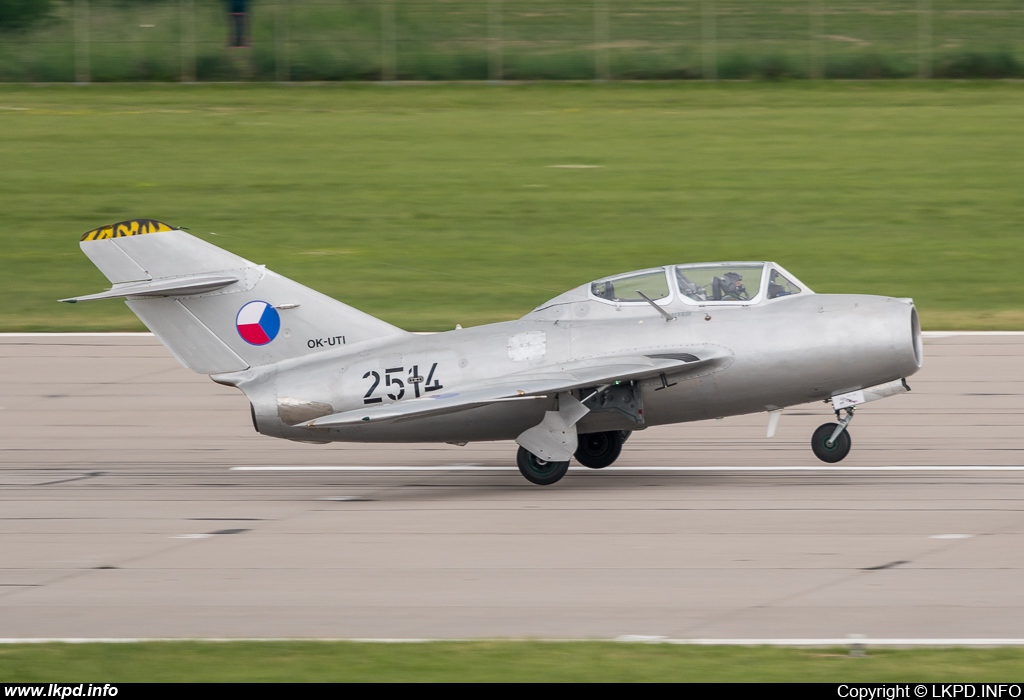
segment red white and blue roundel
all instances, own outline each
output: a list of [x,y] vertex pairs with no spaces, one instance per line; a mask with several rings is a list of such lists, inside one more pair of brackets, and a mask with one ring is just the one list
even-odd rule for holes
[[260,346],[268,344],[277,336],[281,325],[279,312],[272,306],[265,301],[253,301],[246,304],[241,308],[236,317],[236,327],[241,338],[250,344]]

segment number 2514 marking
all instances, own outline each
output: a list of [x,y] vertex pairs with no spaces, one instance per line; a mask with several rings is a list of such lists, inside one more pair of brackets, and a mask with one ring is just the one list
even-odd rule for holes
[[[431,366],[426,378],[420,375],[418,365],[414,365],[408,369],[408,374],[404,367],[389,368],[384,370],[383,387],[388,398],[395,401],[400,400],[406,395],[406,384],[410,384],[414,398],[419,398],[421,393],[427,393],[444,388],[435,376],[437,365],[436,361]],[[372,379],[372,383],[364,396],[364,405],[383,402],[383,396],[373,396],[382,383],[382,375],[376,371],[368,371],[363,375],[362,379]]]

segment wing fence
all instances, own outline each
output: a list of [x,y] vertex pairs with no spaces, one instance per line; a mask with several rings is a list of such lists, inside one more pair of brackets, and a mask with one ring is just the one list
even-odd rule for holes
[[59,0],[51,1],[49,14],[22,28],[5,27],[0,13],[0,82],[219,81],[468,81],[837,78],[1024,77],[1024,3],[1016,0]]

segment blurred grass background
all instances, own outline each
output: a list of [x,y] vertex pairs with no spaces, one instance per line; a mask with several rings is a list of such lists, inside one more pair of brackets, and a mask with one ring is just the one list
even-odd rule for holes
[[1016,287],[1024,256],[1021,243],[1024,95],[1016,83],[942,83],[802,84],[715,84],[348,87],[208,86],[3,87],[0,91],[0,227],[6,243],[0,261],[0,329],[6,331],[141,330],[136,318],[118,301],[65,306],[54,300],[110,287],[77,247],[79,234],[98,225],[135,217],[159,218],[405,328],[433,330],[517,317],[560,292],[609,273],[670,263],[718,260],[777,260],[818,292],[852,292],[915,297],[926,329],[1023,329],[1024,313]]
[[1023,86],[1012,83],[931,82],[473,86],[9,86],[0,88],[0,228],[6,245],[0,260],[0,330],[142,330],[122,302],[58,305],[58,298],[99,291],[110,286],[77,247],[81,232],[134,216],[159,218],[404,328],[427,331],[515,318],[564,290],[611,273],[671,263],[737,259],[775,259],[818,292],[872,293],[915,297],[926,329],[1024,329],[1024,312],[1015,281],[1024,260],[1020,229],[1024,216]]
[[227,49],[228,21],[222,0],[56,0],[49,19],[24,30],[0,35],[0,81],[67,82],[73,81],[278,80],[461,80],[765,78],[1024,77],[1024,5],[1017,0],[491,0],[252,0],[251,49]]
[[851,657],[847,649],[764,647],[696,646],[585,641],[581,642],[504,641],[384,643],[312,641],[222,642],[167,641],[130,644],[5,644],[0,650],[0,682],[124,683],[133,682],[701,682],[787,682],[818,683],[885,682],[1013,682],[1018,678],[1024,654],[1020,648],[957,649],[869,649],[865,657]]

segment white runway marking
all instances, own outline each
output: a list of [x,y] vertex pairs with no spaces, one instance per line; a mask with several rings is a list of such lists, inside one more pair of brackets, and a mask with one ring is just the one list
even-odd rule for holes
[[758,639],[750,638],[728,639],[679,639],[652,637],[648,638],[623,636],[613,641],[691,645],[740,646],[848,646],[854,644],[862,646],[896,646],[900,647],[921,646],[954,647],[979,646],[985,647],[1006,646],[1024,646],[1024,639],[1016,638],[991,639],[987,638],[960,639],[952,638],[870,638],[857,636],[834,638],[776,638]]
[[[1024,466],[987,466],[983,465],[939,466],[913,466],[715,466],[701,467],[691,466],[609,467],[601,471],[614,472],[798,472],[999,472],[1024,472]],[[243,466],[229,467],[230,471],[281,472],[321,471],[354,472],[439,472],[443,471],[518,472],[518,468],[511,466],[496,466],[458,465],[436,466],[331,466],[310,465],[306,466]],[[584,467],[572,466],[571,471],[594,471]]]
[[425,472],[440,471],[519,471],[514,467],[487,467],[472,465],[452,465],[450,466],[252,466],[230,467],[230,471],[282,471],[286,472],[303,471],[349,471],[360,472],[367,471],[371,472],[378,471],[386,472],[401,471],[421,471]]

